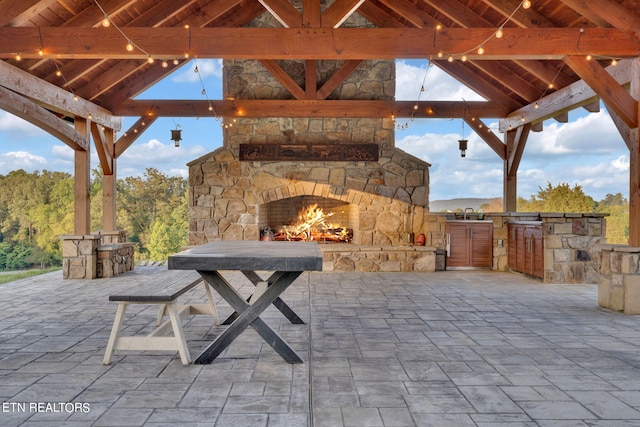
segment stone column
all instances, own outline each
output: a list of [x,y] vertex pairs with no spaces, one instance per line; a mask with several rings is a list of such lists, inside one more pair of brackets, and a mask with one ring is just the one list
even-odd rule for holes
[[100,243],[100,237],[92,235],[66,235],[61,237],[62,241],[63,269],[63,279],[95,279],[97,276],[97,249]]

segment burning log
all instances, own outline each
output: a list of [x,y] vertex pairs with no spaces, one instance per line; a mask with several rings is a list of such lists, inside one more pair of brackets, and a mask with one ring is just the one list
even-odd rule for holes
[[300,211],[298,218],[298,222],[289,226],[282,227],[275,231],[273,238],[274,240],[289,241],[307,241],[330,242],[349,242],[353,237],[353,231],[345,227],[327,222],[327,219],[333,215],[333,212],[326,213],[315,204],[314,204]]

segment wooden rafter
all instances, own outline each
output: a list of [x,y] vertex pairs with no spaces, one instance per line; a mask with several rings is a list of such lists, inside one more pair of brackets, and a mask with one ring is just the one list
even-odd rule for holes
[[506,160],[506,146],[485,123],[484,124],[481,120],[474,117],[473,119],[466,118],[465,121],[484,142],[499,156],[502,161]]
[[275,61],[271,60],[261,60],[260,62],[263,66],[294,98],[299,99],[305,99],[305,92]]
[[108,136],[109,134],[113,135],[113,131],[105,132],[102,127],[95,123],[91,123],[91,132],[96,150],[100,163],[104,175],[111,175],[114,173],[113,150],[112,143],[113,138]]
[[115,116],[109,111],[99,106],[80,98],[75,99],[73,94],[38,78],[5,62],[0,61],[0,85],[19,93],[29,98],[37,100],[39,104],[51,110],[73,117],[85,117],[92,116],[92,120],[100,124],[113,129],[119,130],[121,126],[121,118]]
[[[513,111],[507,118],[500,120],[499,125],[499,131],[504,132],[518,127],[525,123],[537,123],[547,119],[552,118],[560,113],[591,104],[597,101],[599,96],[586,82],[581,80],[548,95],[529,105]],[[622,60],[615,66],[608,66],[606,71],[617,83],[617,85],[626,85],[631,81],[633,60]]]
[[115,142],[113,157],[116,159],[125,152],[127,148],[131,146],[143,133],[159,117],[142,116]]
[[89,141],[80,134],[76,132],[69,123],[61,119],[34,102],[4,87],[0,86],[0,108],[1,108],[21,118],[42,129],[75,150],[88,150],[89,145]]
[[579,56],[567,56],[564,61],[598,94],[609,109],[614,111],[630,128],[638,127],[638,101],[631,96],[598,62],[587,60],[584,55]]
[[618,2],[609,0],[591,0],[587,1],[581,0],[560,0],[566,5],[572,8],[579,13],[594,20],[604,20],[606,23],[600,23],[600,26],[609,26],[605,24],[610,24],[627,32],[631,38],[640,44],[640,16],[635,15]]
[[288,0],[258,0],[270,14],[286,28],[297,28],[302,27],[302,16]]
[[[626,32],[610,28],[591,28],[580,30],[563,28],[509,29],[501,40],[488,37],[495,32],[495,28],[454,28],[438,30],[426,28],[221,28],[191,28],[191,52],[201,58],[312,59],[364,59],[427,58],[442,52],[467,52],[473,50],[479,40],[488,39],[483,56],[473,52],[467,55],[471,60],[562,59],[568,55],[582,55],[588,51],[597,56],[636,57],[638,52],[638,44],[628,38]],[[123,47],[122,34],[108,28],[80,28],[46,27],[41,30],[47,43],[46,51],[58,58],[81,59],[148,59],[148,54],[141,52],[127,52]],[[183,56],[186,36],[184,28],[151,28],[127,27],[127,33],[133,40],[145,40],[145,50],[156,57],[178,57]],[[37,58],[41,39],[38,30],[30,27],[0,27],[0,57],[11,58],[15,52],[24,52],[23,57]],[[433,40],[437,37],[437,43],[407,43],[407,40]],[[374,45],[370,40],[378,40]]]
[[324,13],[323,13],[321,18],[323,27],[330,27],[337,28],[347,19],[363,4],[365,0],[345,0],[341,1],[336,1],[330,5]]
[[45,10],[58,0],[8,0],[0,2],[0,26],[19,26],[25,24],[34,16]]

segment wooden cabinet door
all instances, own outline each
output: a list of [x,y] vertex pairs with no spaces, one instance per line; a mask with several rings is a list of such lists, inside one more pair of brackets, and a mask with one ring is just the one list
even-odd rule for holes
[[447,223],[446,228],[449,240],[446,265],[449,267],[492,267],[493,263],[493,257],[492,253],[493,243],[493,223]]
[[446,226],[446,231],[448,234],[448,250],[447,254],[446,265],[452,267],[465,267],[469,266],[469,231],[468,224],[460,223],[448,223]]
[[493,256],[492,252],[493,246],[493,223],[489,223],[485,224],[481,223],[474,223],[469,224],[470,232],[470,252],[469,256],[470,266],[475,267],[493,267]]
[[509,237],[508,264],[510,269],[537,277],[543,278],[544,270],[543,243],[543,237],[542,226],[521,224],[509,224],[508,229]]

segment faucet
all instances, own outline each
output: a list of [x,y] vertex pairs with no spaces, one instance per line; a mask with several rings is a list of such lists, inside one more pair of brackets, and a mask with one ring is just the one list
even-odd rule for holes
[[469,208],[465,208],[464,213],[464,220],[468,219],[467,218],[467,213],[469,210],[472,214],[474,212],[473,208],[467,207]]

